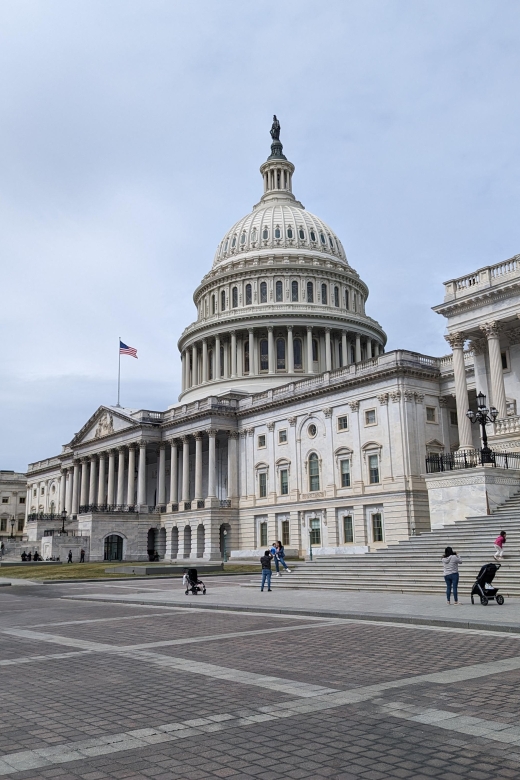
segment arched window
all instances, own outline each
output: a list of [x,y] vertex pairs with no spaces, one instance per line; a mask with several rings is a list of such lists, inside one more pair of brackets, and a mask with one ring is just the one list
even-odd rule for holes
[[302,355],[302,341],[299,337],[293,340],[294,365],[294,370],[303,370]]
[[214,315],[216,312],[216,297],[213,293],[211,301],[211,313]]
[[268,355],[268,343],[267,339],[260,339],[260,371],[267,371],[269,366]]
[[208,351],[208,377],[210,381],[213,380],[214,376],[213,367],[213,350],[211,349],[209,350]]
[[334,288],[334,305],[337,307],[339,307],[340,303],[339,298],[339,289],[336,285]]
[[221,343],[220,350],[220,377],[224,377],[224,347]]
[[275,228],[274,235],[276,239],[279,239],[281,236],[281,232],[279,227],[278,226]]
[[322,283],[321,288],[321,294],[322,304],[327,304],[327,285]]
[[232,307],[234,308],[238,307],[238,289],[236,286],[232,288]]
[[324,245],[326,244],[326,240],[324,234],[322,233],[320,233],[320,238],[322,245]]
[[331,237],[329,234],[328,239],[329,237],[329,243],[331,248],[334,249],[334,245]]
[[250,361],[249,342],[247,339],[244,343],[244,372],[249,374],[250,372]]
[[285,339],[279,337],[276,342],[277,366],[277,370],[285,370],[286,366],[285,347]]
[[241,235],[240,241],[241,245],[244,245],[246,240],[246,235],[244,231]]
[[276,301],[278,302],[282,302],[283,300],[283,285],[282,281],[278,280],[275,287],[276,293]]
[[293,237],[293,231],[291,227],[288,227],[287,232],[287,237],[288,239],[292,239]]
[[232,241],[232,245],[231,243],[232,248],[235,248],[236,246],[237,239],[236,235],[234,235]]
[[257,231],[256,227],[252,229],[251,238],[252,242],[256,242],[257,240]]
[[245,305],[251,305],[252,303],[252,286],[251,284],[247,284],[245,290]]
[[314,302],[314,288],[313,283],[309,281],[308,283],[307,281],[307,301],[310,302]]
[[299,236],[300,240],[304,240],[305,238],[305,233],[303,228],[300,228],[299,231]]
[[318,362],[318,340],[313,338],[312,343],[313,362]]
[[298,302],[299,298],[299,294],[298,283],[297,281],[292,281],[291,290],[291,298],[293,302]]
[[226,297],[225,290],[222,290],[221,293],[221,311],[225,311],[226,305]]
[[349,291],[347,288],[345,291],[345,307],[348,311],[349,307]]
[[309,492],[319,491],[320,489],[319,462],[318,455],[315,453],[311,453],[308,460],[309,472]]
[[269,237],[269,232],[267,227],[264,227],[262,234],[262,238],[266,241]]
[[316,235],[313,229],[312,231],[311,229],[310,233],[310,237],[311,241],[315,242],[316,240]]
[[267,303],[267,283],[265,282],[261,282],[260,287],[260,302],[263,303]]
[[227,252],[229,243],[229,239],[226,239],[224,247],[224,252]]

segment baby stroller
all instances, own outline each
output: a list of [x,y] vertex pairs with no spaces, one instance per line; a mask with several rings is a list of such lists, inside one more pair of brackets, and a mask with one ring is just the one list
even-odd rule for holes
[[188,568],[183,577],[183,584],[186,588],[185,595],[187,595],[191,592],[193,595],[197,595],[201,590],[203,595],[207,594],[206,593],[206,588],[204,583],[198,577],[197,569],[193,568]]
[[487,606],[490,600],[495,600],[498,605],[504,605],[504,597],[501,595],[497,595],[498,589],[490,586],[501,564],[488,563],[482,566],[480,570],[471,592],[471,603],[474,604],[474,596],[478,596],[482,605]]

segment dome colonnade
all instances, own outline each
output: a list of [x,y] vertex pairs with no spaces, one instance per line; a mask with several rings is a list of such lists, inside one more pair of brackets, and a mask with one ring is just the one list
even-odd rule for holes
[[179,342],[182,361],[182,400],[195,400],[212,392],[221,393],[232,388],[234,380],[240,379],[240,391],[255,392],[283,384],[294,377],[322,373],[379,355],[384,351],[386,336],[379,324],[364,313],[369,290],[348,262],[341,242],[328,225],[305,209],[292,193],[293,164],[284,157],[279,139],[273,139],[270,158],[260,167],[265,191],[253,211],[234,225],[219,244],[211,270],[194,293],[198,319],[184,331]]

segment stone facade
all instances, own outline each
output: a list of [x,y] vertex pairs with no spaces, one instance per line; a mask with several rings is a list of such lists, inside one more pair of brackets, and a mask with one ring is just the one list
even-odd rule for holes
[[27,482],[25,474],[1,469],[0,474],[0,540],[5,540],[13,537],[20,539],[24,536],[25,526],[27,489]]
[[[386,336],[380,325],[365,313],[368,288],[348,263],[341,241],[323,221],[306,211],[292,193],[293,164],[286,160],[279,141],[261,168],[264,192],[253,212],[235,224],[219,245],[212,268],[194,294],[198,318],[181,335],[182,385],[179,403],[162,412],[101,406],[59,455],[28,466],[28,537],[35,542],[57,533],[62,526],[90,541],[90,560],[145,560],[153,551],[166,560],[254,556],[276,538],[295,553],[336,554],[362,553],[430,529],[430,515],[424,456],[479,446],[479,435],[464,414],[489,376],[499,414],[495,428],[498,433],[518,401],[517,370],[520,366],[519,329],[494,325],[486,311],[483,321],[474,316],[471,327],[448,328],[453,355],[438,358],[402,350],[385,352]],[[498,360],[506,342],[507,366],[500,368]]]

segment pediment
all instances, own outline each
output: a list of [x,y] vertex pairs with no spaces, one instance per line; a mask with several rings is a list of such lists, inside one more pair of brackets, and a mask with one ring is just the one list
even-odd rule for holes
[[70,446],[74,447],[87,442],[99,440],[124,430],[138,427],[138,423],[132,418],[122,412],[113,408],[101,406],[92,416],[75,436],[71,442]]

